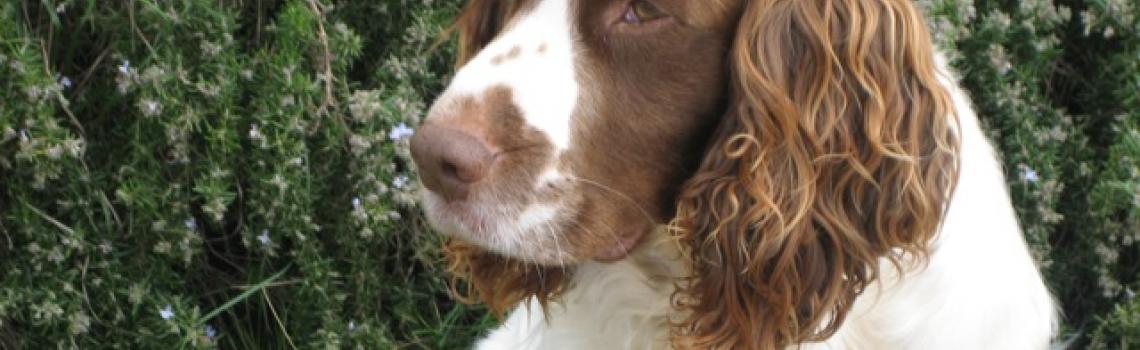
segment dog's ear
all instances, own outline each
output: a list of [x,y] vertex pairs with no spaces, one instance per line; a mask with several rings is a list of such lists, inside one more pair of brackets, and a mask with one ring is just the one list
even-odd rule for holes
[[518,12],[522,5],[523,0],[470,0],[466,5],[449,31],[458,33],[457,67],[461,66],[472,58],[498,35],[504,28],[509,20]]
[[780,349],[800,342],[824,339],[836,333],[857,296],[878,277],[880,258],[886,258],[898,268],[925,261],[948,204],[958,172],[958,142],[954,132],[957,118],[948,93],[937,77],[933,48],[921,14],[909,0],[747,0],[730,56],[732,94],[725,117],[712,138],[699,170],[681,191],[674,228],[691,258],[692,277],[682,283],[674,301],[687,317],[674,327],[675,343],[682,348]]

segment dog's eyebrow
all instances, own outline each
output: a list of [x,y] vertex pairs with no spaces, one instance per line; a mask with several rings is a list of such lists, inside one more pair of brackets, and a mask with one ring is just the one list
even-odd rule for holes
[[734,9],[740,5],[741,0],[703,0],[699,1],[687,0],[653,0],[656,4],[675,16],[677,20],[688,26],[708,30],[716,30],[728,25],[733,19]]

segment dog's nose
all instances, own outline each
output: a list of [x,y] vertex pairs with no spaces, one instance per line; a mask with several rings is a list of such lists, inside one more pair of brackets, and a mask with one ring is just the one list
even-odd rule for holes
[[448,201],[456,201],[466,199],[471,186],[486,177],[495,159],[494,154],[483,139],[469,133],[426,122],[416,133],[411,140],[411,151],[413,159],[418,167],[423,184],[428,189],[441,195]]

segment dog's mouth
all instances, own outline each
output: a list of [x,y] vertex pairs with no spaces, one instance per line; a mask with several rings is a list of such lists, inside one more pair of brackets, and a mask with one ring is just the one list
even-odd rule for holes
[[566,234],[573,211],[558,201],[546,202],[531,201],[525,204],[509,201],[489,199],[481,200],[447,201],[441,196],[429,190],[423,193],[422,200],[425,213],[431,225],[443,234],[462,240],[501,255],[540,264],[553,265],[566,265],[580,260],[578,249]]
[[557,184],[544,184],[525,196],[508,199],[474,193],[468,200],[450,201],[428,189],[422,193],[422,203],[428,221],[436,230],[455,239],[459,239],[500,255],[542,265],[569,265],[587,260],[614,261],[624,258],[637,246],[644,234],[652,229],[652,225],[639,224],[637,220],[627,226],[612,227],[606,217],[622,217],[623,213],[600,210],[614,205],[605,201],[601,203],[583,194],[590,191],[561,181]]

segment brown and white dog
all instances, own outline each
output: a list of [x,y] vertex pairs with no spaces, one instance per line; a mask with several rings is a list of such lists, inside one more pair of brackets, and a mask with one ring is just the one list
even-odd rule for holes
[[511,316],[477,345],[482,349],[716,348],[721,349],[1041,349],[1047,347],[1055,327],[1055,307],[1023,240],[997,162],[967,98],[936,53],[920,12],[907,0],[471,0],[458,21],[461,67],[412,140],[412,152],[424,184],[423,207],[433,226],[453,238],[445,248],[461,294]]

